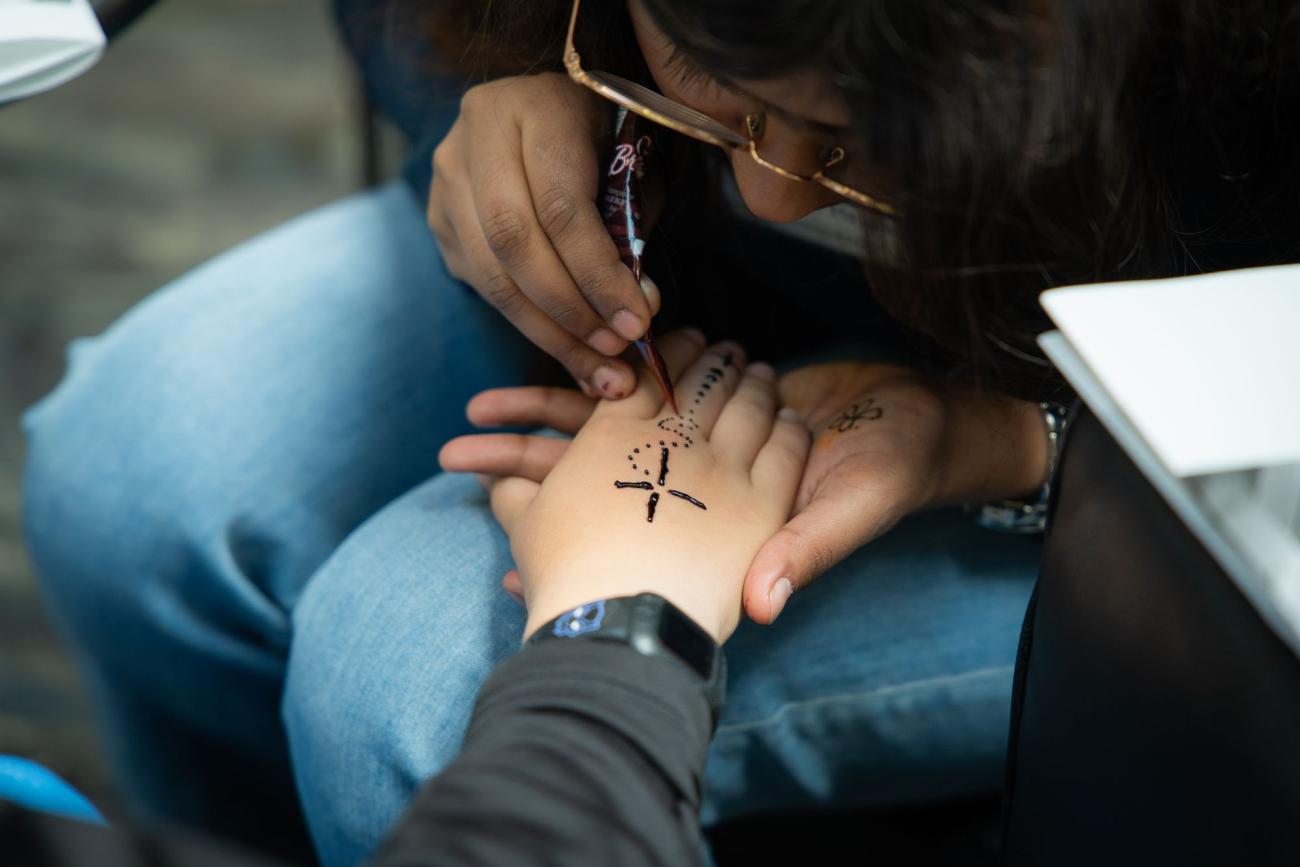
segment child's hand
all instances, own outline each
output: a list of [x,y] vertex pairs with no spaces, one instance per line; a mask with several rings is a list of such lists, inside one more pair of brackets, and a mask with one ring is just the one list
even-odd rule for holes
[[666,405],[652,376],[641,376],[635,393],[622,401],[601,403],[542,484],[519,477],[501,479],[492,484],[492,508],[508,534],[522,581],[529,615],[525,636],[565,610],[597,598],[655,592],[670,600],[722,642],[739,624],[743,576],[758,549],[788,518],[809,448],[809,434],[789,412],[779,415],[774,372],[764,364],[746,366],[741,348],[728,342],[705,349],[699,337],[683,331],[665,337],[658,343],[678,386],[679,417]]

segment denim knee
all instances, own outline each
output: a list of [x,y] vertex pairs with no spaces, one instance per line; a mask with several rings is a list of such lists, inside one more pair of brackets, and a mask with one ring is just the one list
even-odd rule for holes
[[287,615],[265,594],[230,605],[228,589],[205,585],[203,577],[214,572],[237,573],[244,554],[237,527],[214,520],[234,475],[231,456],[213,448],[210,427],[195,408],[194,391],[205,387],[176,346],[168,347],[164,335],[144,333],[132,340],[88,339],[72,346],[68,375],[57,389],[23,419],[29,443],[24,482],[24,523],[29,550],[55,615],[93,668],[137,672],[143,682],[167,675],[174,641],[194,645],[221,641],[212,631],[218,627],[256,635],[268,644],[287,631]]
[[419,486],[372,517],[353,533],[315,576],[294,611],[292,643],[283,710],[299,792],[324,865],[356,863],[376,845],[422,781],[446,765],[458,749],[477,691],[496,663],[517,650],[526,614],[500,587],[501,576],[512,566],[507,539],[491,516],[483,490],[468,476],[441,475]]
[[[519,376],[521,354],[510,346],[479,364],[468,348],[490,343],[503,324],[442,273],[435,246],[408,191],[396,186],[331,205],[245,243],[151,296],[100,337],[74,344],[68,374],[56,391],[28,414],[27,532],[37,566],[61,615],[125,597],[161,610],[192,609],[194,624],[207,625],[212,602],[240,609],[239,616],[219,623],[262,641],[280,642],[286,631],[286,615],[307,579],[345,535],[379,507],[435,472],[438,445],[467,427],[459,408],[468,391]],[[89,630],[115,629],[101,610],[79,625]],[[444,375],[448,357],[461,361],[454,382]]]

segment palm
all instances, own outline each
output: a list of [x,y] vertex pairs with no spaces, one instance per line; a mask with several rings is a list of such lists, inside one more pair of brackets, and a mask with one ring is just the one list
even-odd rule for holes
[[[842,362],[801,368],[783,377],[780,383],[782,402],[798,411],[816,438],[799,487],[791,521],[757,558],[747,581],[765,589],[772,575],[801,570],[805,582],[829,568],[853,550],[885,531],[905,515],[928,502],[941,481],[936,470],[944,426],[944,403],[915,371],[888,365]],[[766,623],[769,618],[765,594],[747,595],[747,609],[754,618]],[[792,569],[792,559],[804,560],[803,568]]]

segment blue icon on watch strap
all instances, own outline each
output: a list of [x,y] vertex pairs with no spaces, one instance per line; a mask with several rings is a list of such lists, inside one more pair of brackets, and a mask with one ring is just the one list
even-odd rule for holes
[[575,608],[558,618],[553,628],[554,636],[572,638],[599,630],[605,615],[605,600],[598,600]]

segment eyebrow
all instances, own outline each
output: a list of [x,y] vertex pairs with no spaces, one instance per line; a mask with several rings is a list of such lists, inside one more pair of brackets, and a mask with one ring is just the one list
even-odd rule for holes
[[742,87],[734,81],[705,69],[671,43],[667,43],[670,50],[669,65],[674,64],[688,66],[698,74],[711,79],[721,86],[742,96],[760,103],[765,111],[777,116],[794,126],[799,126],[818,131],[835,138],[851,136],[857,132],[858,128],[850,124],[833,124],[808,118],[765,100]]

